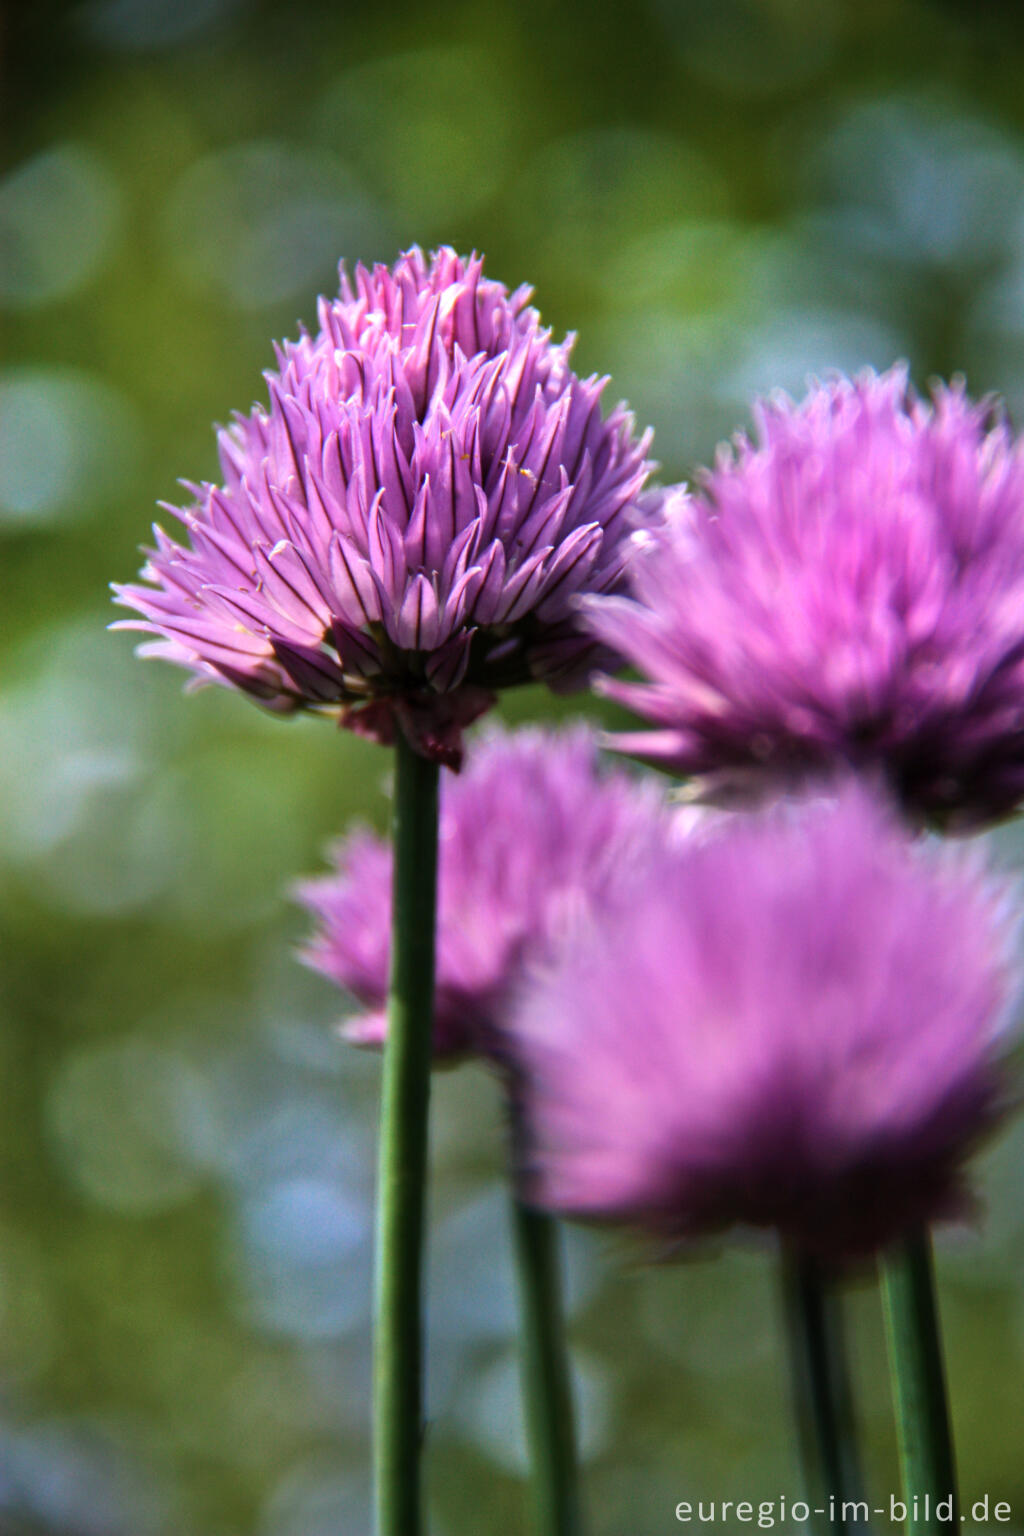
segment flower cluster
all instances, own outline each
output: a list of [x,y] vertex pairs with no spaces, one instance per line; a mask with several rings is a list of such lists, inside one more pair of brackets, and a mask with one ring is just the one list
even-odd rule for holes
[[[647,445],[623,407],[602,416],[603,379],[580,380],[529,304],[446,247],[428,259],[415,247],[393,265],[342,275],[339,299],[320,302],[319,330],[280,347],[268,401],[218,434],[223,484],[192,486],[182,545],[159,529],[140,584],[116,589],[154,653],[283,711],[315,708],[384,743],[400,731],[420,754],[459,767],[464,728],[493,702],[494,690],[536,678],[567,687],[616,657],[634,663],[642,679],[601,683],[653,728],[618,737],[617,746],[689,778],[707,798],[826,776],[819,799],[685,831],[658,792],[621,772],[601,773],[591,732],[490,734],[442,798],[433,1048],[440,1058],[473,1051],[514,1067],[525,1172],[537,1201],[564,1214],[633,1221],[679,1241],[738,1224],[776,1227],[801,1247],[836,1255],[873,1249],[909,1226],[962,1208],[964,1156],[1005,1107],[999,1033],[1011,982],[1004,897],[969,859],[917,845],[874,795],[881,789],[914,825],[979,826],[1024,801],[1024,453],[1003,420],[957,385],[914,397],[903,369],[815,386],[800,406],[778,396],[757,406],[757,434],[724,451],[698,490],[644,495]],[[298,890],[320,924],[304,955],[363,1005],[345,1032],[360,1043],[383,1042],[390,939],[392,851],[368,832],[354,832],[334,850],[335,872]]]
[[[980,823],[1011,808],[1024,788],[1024,460],[1005,427],[955,389],[938,390],[930,406],[909,397],[903,370],[817,387],[799,408],[780,398],[759,407],[760,440],[725,454],[696,497],[675,488],[634,539],[633,593],[587,597],[588,622],[603,644],[639,665],[647,680],[603,685],[658,726],[616,744],[722,790],[819,776],[818,799],[684,829],[654,792],[619,774],[599,775],[589,732],[491,734],[443,799],[434,1054],[481,1053],[516,1067],[518,1151],[532,1199],[561,1214],[633,1222],[679,1242],[737,1225],[774,1227],[800,1247],[834,1256],[873,1250],[914,1225],[964,1209],[963,1161],[1007,1105],[1000,1035],[1011,985],[1005,898],[970,857],[916,845],[877,792],[886,785],[913,819]],[[360,832],[338,845],[335,874],[300,889],[321,924],[305,958],[352,992],[366,1008],[346,1032],[364,1044],[384,1040],[392,862],[387,846]]]
[[339,707],[344,724],[387,742],[399,727],[422,753],[457,766],[462,727],[489,706],[493,689],[537,678],[564,685],[584,677],[597,650],[578,625],[573,600],[581,591],[610,592],[620,582],[633,505],[645,479],[647,438],[637,441],[624,409],[601,416],[602,379],[578,379],[568,363],[571,341],[554,345],[522,287],[513,293],[482,276],[481,262],[442,248],[429,262],[414,248],[392,268],[356,269],[354,285],[342,271],[340,298],[319,304],[320,331],[278,349],[278,371],[268,374],[270,410],[258,407],[218,435],[224,484],[193,486],[193,505],[169,509],[185,525],[191,544],[182,546],[157,528],[142,584],[117,587],[118,600],[143,616],[129,625],[158,635],[144,650],[191,669],[199,679],[227,682],[278,710]]
[[636,1223],[670,1242],[694,1239],[737,1225],[775,1228],[803,1249],[838,1257],[873,1250],[923,1221],[960,1214],[966,1201],[960,1171],[970,1149],[1006,1108],[1001,1041],[1012,972],[1005,891],[986,880],[969,852],[914,844],[864,788],[853,784],[829,799],[726,818],[710,832],[654,854],[615,910],[603,909],[521,998],[510,1026],[528,1079],[529,1189],[537,1203],[569,1216]]
[[931,404],[909,394],[906,371],[817,385],[799,407],[780,396],[757,407],[758,438],[724,452],[698,494],[670,493],[663,527],[640,535],[633,596],[592,600],[589,614],[595,633],[638,668],[643,682],[606,682],[607,691],[642,715],[654,729],[619,738],[619,746],[681,774],[699,776],[707,792],[722,794],[840,764],[883,777],[913,819],[963,827],[985,824],[1012,811],[1024,797],[1024,450],[988,403],[972,404],[959,385],[937,389]]
[[[618,736],[616,746],[697,782],[688,799],[775,802],[723,815],[675,809],[653,780],[601,767],[592,730],[488,732],[472,748],[465,774],[441,785],[435,922],[433,882],[437,773],[401,749],[393,847],[360,829],[332,849],[333,872],[295,889],[318,925],[302,957],[357,1000],[343,1033],[358,1045],[389,1045],[381,1121],[375,1370],[378,1524],[389,1532],[417,1528],[421,1361],[419,1280],[426,1181],[429,1063],[474,1053],[498,1068],[507,1091],[531,1438],[556,1425],[552,1446],[534,1445],[540,1506],[575,1524],[569,1396],[551,1226],[526,1209],[638,1228],[669,1251],[739,1228],[773,1231],[797,1259],[823,1469],[832,1478],[833,1348],[810,1347],[827,1271],[903,1243],[904,1279],[889,1290],[898,1397],[941,1379],[922,1228],[972,1210],[966,1160],[1012,1105],[1007,1026],[1017,978],[1008,892],[971,850],[927,840],[923,827],[983,827],[1024,803],[1024,450],[988,403],[973,404],[959,384],[916,398],[903,368],[814,386],[800,406],[779,395],[757,406],[755,439],[740,436],[698,487],[645,494],[647,444],[623,406],[602,416],[603,379],[578,379],[528,299],[484,277],[480,260],[411,249],[390,268],[342,270],[339,299],[320,302],[319,329],[279,348],[268,401],[218,434],[223,484],[191,485],[182,545],[157,528],[142,583],[115,589],[153,639],[143,649],[278,709],[332,712],[350,729],[459,769],[465,728],[493,703],[495,690],[535,679],[566,687],[625,659],[641,680],[598,682],[652,728]],[[927,1460],[952,1467],[934,1400]]]
[[[506,1056],[510,1047],[502,1026],[510,995],[532,965],[548,955],[672,836],[676,822],[653,785],[641,785],[623,771],[601,772],[593,733],[583,726],[557,732],[536,729],[507,733],[494,729],[475,744],[462,775],[443,784],[439,857],[434,1050],[439,1058],[470,1052]],[[391,848],[372,834],[360,830],[334,848],[335,874],[301,884],[297,894],[319,919],[318,931],[304,953],[307,961],[353,994],[368,1010],[347,1024],[346,1035],[360,1044],[380,1045],[385,1037],[392,874]]]

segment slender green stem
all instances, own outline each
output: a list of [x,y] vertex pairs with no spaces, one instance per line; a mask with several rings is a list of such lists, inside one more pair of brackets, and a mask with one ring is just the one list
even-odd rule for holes
[[807,1498],[815,1507],[824,1510],[833,1534],[866,1529],[868,1509],[863,1499],[852,1399],[843,1337],[840,1298],[817,1259],[800,1251],[788,1250],[783,1257],[783,1283],[794,1398]]
[[421,1530],[422,1352],[421,1282],[432,1034],[437,850],[438,768],[418,756],[399,734],[396,744],[393,826],[394,857],[393,904],[387,1040],[384,1057],[379,1163],[374,1374],[376,1536],[418,1536]]
[[562,1300],[559,1255],[560,1230],[554,1219],[512,1198],[512,1222],[518,1279],[523,1396],[530,1460],[536,1536],[579,1536],[581,1526],[573,1409]]
[[906,1528],[908,1536],[934,1536],[959,1529],[954,1455],[948,1407],[930,1238],[925,1230],[912,1235],[885,1257],[882,1264],[883,1296],[904,1500],[907,1507]]

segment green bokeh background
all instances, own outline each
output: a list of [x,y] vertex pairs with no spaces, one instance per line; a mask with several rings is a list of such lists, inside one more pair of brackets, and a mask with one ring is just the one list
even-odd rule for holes
[[[211,424],[260,396],[272,340],[314,321],[316,294],[333,290],[337,257],[388,260],[412,241],[485,250],[492,275],[531,283],[555,332],[578,330],[578,367],[607,373],[655,434],[665,475],[684,476],[745,418],[753,392],[800,388],[809,372],[909,359],[916,380],[957,371],[1024,411],[1024,16],[995,5],[876,0],[644,0],[637,4],[382,6],[225,0],[86,0],[72,7],[7,5],[2,13],[0,215],[0,532],[3,584],[0,637],[0,1531],[20,1536],[363,1536],[368,1530],[368,1303],[376,1062],[347,1051],[331,1032],[341,1002],[292,958],[305,924],[286,891],[353,816],[384,825],[387,755],[318,721],[279,722],[217,689],[185,701],[177,672],[133,661],[130,636],[108,633],[107,581],[132,577],[155,501],[216,470]],[[655,1272],[589,1234],[569,1245],[589,1500],[596,1536],[667,1534],[678,1500],[797,1496],[769,1256],[750,1249]],[[496,1091],[483,1072],[463,1068],[436,1080],[429,1450],[431,1519],[436,1536],[525,1531]],[[1007,1500],[1024,1532],[1024,1138],[1014,1130],[983,1158],[984,1226],[943,1240],[940,1265],[965,1496]],[[875,1295],[854,1292],[855,1361],[874,1492],[885,1499],[896,1483]],[[553,701],[531,689],[502,706],[510,719],[554,714]],[[1013,831],[993,839],[997,858],[1019,860]]]

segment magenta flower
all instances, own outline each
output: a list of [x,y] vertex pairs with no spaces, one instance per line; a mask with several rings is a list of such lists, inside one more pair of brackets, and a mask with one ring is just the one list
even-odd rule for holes
[[[670,836],[674,822],[657,791],[620,771],[601,773],[592,732],[581,727],[559,733],[535,729],[506,733],[494,730],[476,743],[460,778],[447,780],[442,789],[435,1006],[435,1052],[443,1057],[470,1051],[501,1055],[500,1021],[510,993],[529,965],[544,955],[654,847]],[[298,898],[318,916],[320,928],[304,954],[307,961],[354,995],[368,1011],[348,1024],[346,1034],[361,1044],[381,1044],[385,1034],[384,1005],[387,987],[392,860],[390,848],[367,831],[352,833],[332,851],[337,873],[299,886]]]
[[270,402],[218,434],[224,484],[195,486],[192,506],[168,509],[184,523],[191,545],[177,544],[157,528],[142,584],[116,588],[119,601],[144,617],[127,625],[159,636],[143,650],[191,669],[199,680],[227,682],[278,710],[338,708],[343,724],[387,742],[398,725],[422,753],[457,764],[461,727],[488,707],[494,689],[538,678],[560,685],[583,679],[596,651],[574,616],[577,593],[614,590],[621,576],[630,511],[646,476],[648,437],[633,439],[631,418],[621,407],[601,418],[602,379],[579,380],[568,365],[572,339],[555,346],[522,288],[513,293],[482,276],[481,263],[442,248],[428,262],[415,247],[390,269],[357,267],[353,287],[342,270],[340,298],[320,303],[320,330],[278,350],[278,372],[267,374]]
[[644,682],[607,682],[606,691],[645,717],[655,729],[618,738],[618,747],[705,782],[698,787],[713,795],[837,764],[880,773],[914,818],[970,827],[1014,811],[1024,796],[1024,451],[988,403],[971,404],[960,385],[938,388],[930,404],[909,395],[905,369],[888,372],[816,386],[798,407],[780,396],[757,406],[758,437],[723,453],[697,496],[670,495],[663,529],[641,536],[634,597],[593,600],[590,616],[595,632],[639,669]]
[[971,849],[914,844],[860,787],[846,787],[837,800],[734,816],[686,845],[658,852],[615,911],[606,908],[522,996],[509,1026],[526,1073],[527,1188],[537,1203],[562,1215],[636,1224],[670,1241],[687,1241],[739,1225],[776,1229],[804,1248],[831,1255],[865,1253],[925,1221],[957,1215],[968,1203],[962,1168],[969,1153],[1007,1106],[1001,1053],[1011,974],[1006,895],[986,880]]

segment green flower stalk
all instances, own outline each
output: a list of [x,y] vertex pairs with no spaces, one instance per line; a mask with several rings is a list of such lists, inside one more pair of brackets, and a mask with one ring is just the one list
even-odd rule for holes
[[841,1301],[835,1277],[819,1259],[797,1249],[787,1249],[782,1257],[785,1322],[789,1348],[795,1412],[808,1500],[827,1510],[832,1536],[866,1529],[866,1521],[857,1518],[856,1507],[863,1499],[853,1401],[843,1332]]
[[881,1262],[884,1306],[908,1536],[951,1536],[959,1527],[959,1518],[954,1451],[948,1403],[931,1245],[926,1229],[910,1235],[886,1254]]
[[534,1530],[537,1536],[581,1536],[582,1526],[569,1354],[566,1345],[559,1252],[560,1230],[555,1219],[513,1198],[511,1215],[518,1281],[524,1416],[532,1475]]
[[376,1503],[380,1536],[415,1536],[421,1525],[419,1483],[409,1472],[417,1466],[422,1434],[422,1266],[433,1009],[438,803],[438,769],[399,738],[396,749],[393,839],[395,865],[391,960],[388,1000],[388,1048],[385,1053],[379,1163],[374,1370]]

